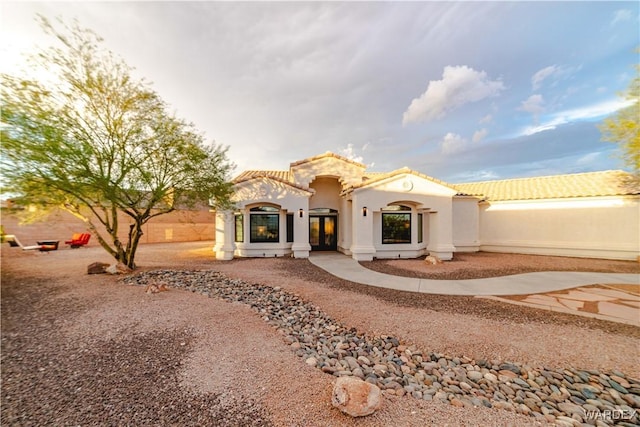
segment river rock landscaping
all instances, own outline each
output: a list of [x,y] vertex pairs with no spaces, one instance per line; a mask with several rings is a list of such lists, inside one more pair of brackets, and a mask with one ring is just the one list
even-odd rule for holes
[[293,352],[307,364],[335,377],[354,376],[379,386],[387,395],[408,396],[416,399],[437,401],[460,407],[492,407],[527,415],[560,425],[615,425],[627,426],[640,424],[640,381],[616,370],[601,371],[580,367],[554,369],[498,360],[477,360],[461,355],[450,355],[423,351],[415,345],[388,335],[368,336],[333,319],[316,306],[277,286],[273,287],[229,278],[217,271],[177,270],[157,270],[145,272],[124,278],[124,282],[133,285],[179,288],[231,302],[247,304],[265,321],[278,330]]

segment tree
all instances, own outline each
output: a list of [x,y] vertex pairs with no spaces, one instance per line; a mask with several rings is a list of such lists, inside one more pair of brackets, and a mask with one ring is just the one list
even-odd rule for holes
[[[45,207],[58,206],[86,222],[102,247],[117,260],[133,269],[136,250],[143,232],[142,226],[153,217],[171,212],[177,208],[206,203],[213,198],[222,207],[228,206],[231,188],[227,178],[232,166],[226,156],[227,149],[213,143],[207,144],[193,126],[169,113],[168,107],[144,80],[134,80],[131,68],[102,45],[103,40],[90,30],[80,28],[76,21],[71,27],[59,21],[60,31],[44,18],[40,17],[42,27],[56,44],[31,57],[31,70],[44,69],[49,77],[38,79],[2,75],[1,130],[3,157],[0,165],[4,190],[16,195],[16,200],[23,204],[35,204]],[[126,242],[120,241],[119,211],[129,218]]]
[[636,179],[640,178],[640,65],[635,65],[636,74],[624,95],[625,98],[630,101],[630,105],[617,111],[612,117],[605,119],[600,128],[603,135],[603,140],[619,144],[625,165],[630,168]]

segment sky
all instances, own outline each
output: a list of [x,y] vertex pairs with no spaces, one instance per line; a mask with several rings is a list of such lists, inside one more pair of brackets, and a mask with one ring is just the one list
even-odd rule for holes
[[330,151],[363,163],[372,171],[386,172],[406,167],[451,183],[583,172],[624,168],[616,144],[603,142],[597,124],[626,104],[620,94],[625,91],[634,75],[634,65],[640,62],[636,49],[640,44],[640,2],[591,1],[489,2],[167,2],[5,2],[0,3],[0,72],[15,73],[24,57],[49,41],[35,20],[36,14],[77,22],[101,35],[106,47],[118,55],[168,103],[177,116],[195,124],[208,140],[229,147],[228,158],[236,164],[235,175],[247,169],[287,170],[290,163]]

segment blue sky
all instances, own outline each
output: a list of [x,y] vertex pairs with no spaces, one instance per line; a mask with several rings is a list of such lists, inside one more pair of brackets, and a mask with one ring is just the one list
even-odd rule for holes
[[75,19],[104,38],[106,46],[119,55],[170,104],[178,116],[194,123],[208,138],[229,147],[229,158],[237,165],[236,174],[245,169],[288,169],[288,163],[331,150],[363,162],[375,171],[388,171],[406,166],[445,181],[458,182],[580,172],[622,168],[615,145],[603,142],[596,124],[623,105],[618,93],[625,90],[634,74],[633,65],[640,62],[635,48],[640,46],[638,2],[501,2],[494,2],[114,2],[5,2],[0,4],[2,72],[14,72],[23,54],[46,41],[34,18],[37,12],[51,18]]

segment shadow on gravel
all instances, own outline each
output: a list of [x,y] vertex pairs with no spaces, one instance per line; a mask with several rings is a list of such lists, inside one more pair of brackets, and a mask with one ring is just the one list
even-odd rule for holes
[[134,334],[109,340],[91,337],[73,341],[63,333],[62,329],[87,307],[85,302],[59,295],[59,288],[41,281],[25,278],[19,279],[2,274],[2,343],[1,348],[2,379],[1,426],[76,425],[125,425],[146,426],[169,425],[225,425],[266,426],[271,425],[268,414],[255,402],[222,395],[194,393],[179,386],[179,372],[185,357],[191,349],[192,336],[189,331],[161,331],[149,334]]

